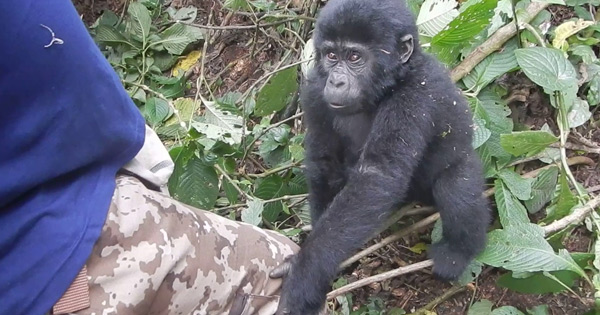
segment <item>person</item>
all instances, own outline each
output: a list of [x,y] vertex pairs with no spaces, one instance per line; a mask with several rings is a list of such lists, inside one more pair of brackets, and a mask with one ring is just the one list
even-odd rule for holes
[[2,121],[0,125],[0,279],[0,314],[273,314],[277,307],[281,280],[269,278],[268,273],[287,257],[298,251],[298,247],[284,236],[188,206],[169,197],[164,187],[174,166],[157,136],[145,124],[142,116],[123,88],[118,77],[92,40],[70,0],[9,0],[0,2],[0,105]]

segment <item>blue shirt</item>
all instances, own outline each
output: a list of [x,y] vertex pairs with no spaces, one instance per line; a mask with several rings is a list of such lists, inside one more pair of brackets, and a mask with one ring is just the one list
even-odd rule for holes
[[[118,77],[92,40],[70,0],[1,0],[0,5],[0,250],[0,314],[41,314],[48,312],[69,286],[88,258],[102,228],[114,189],[116,172],[140,150],[144,140],[144,119],[124,90]],[[51,29],[62,42],[45,47],[51,42],[52,34],[42,24]]]

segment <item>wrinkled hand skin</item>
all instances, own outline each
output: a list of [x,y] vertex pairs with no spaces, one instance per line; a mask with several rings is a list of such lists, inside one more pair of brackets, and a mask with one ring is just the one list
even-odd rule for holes
[[325,276],[319,277],[320,273],[313,270],[306,272],[307,268],[303,268],[300,257],[296,255],[289,257],[279,266],[270,273],[271,278],[283,278],[283,284],[278,308],[275,315],[315,315],[319,314],[325,303],[329,282]]

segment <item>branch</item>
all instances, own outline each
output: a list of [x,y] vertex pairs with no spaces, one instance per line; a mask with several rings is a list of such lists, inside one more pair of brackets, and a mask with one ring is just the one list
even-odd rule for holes
[[280,25],[285,23],[294,21],[299,18],[290,18],[274,22],[262,24],[259,23],[255,25],[240,25],[220,26],[216,26],[206,25],[194,23],[189,23],[189,25],[200,28],[212,30],[246,30],[250,29],[254,30],[258,27],[268,27]]
[[548,225],[543,227],[545,234],[548,235],[562,230],[570,225],[579,223],[584,220],[587,215],[597,207],[600,205],[600,195],[598,195],[589,201],[583,206],[576,209],[570,214],[560,219],[555,221]]
[[392,278],[404,274],[412,272],[433,266],[433,260],[426,260],[421,262],[398,268],[373,276],[358,280],[354,282],[332,291],[327,294],[327,299],[331,299],[337,296],[344,294],[353,290],[360,287],[364,286],[390,278]]
[[[450,75],[453,81],[457,82],[465,76],[478,64],[485,58],[492,53],[498,50],[511,38],[517,33],[514,22],[512,22],[499,29],[481,45],[474,50],[458,65],[451,71]],[[526,17],[522,19],[521,23],[529,23],[534,17],[548,6],[548,3],[532,2],[526,9]]]

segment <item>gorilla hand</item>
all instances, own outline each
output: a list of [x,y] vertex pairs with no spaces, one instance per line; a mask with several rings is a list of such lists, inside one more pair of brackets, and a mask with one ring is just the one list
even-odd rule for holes
[[[278,308],[275,315],[309,315],[318,314],[324,304],[327,290],[329,283],[321,279],[315,278],[316,273],[312,270],[308,272],[307,268],[302,268],[302,264],[299,256],[295,255],[286,258],[283,263],[273,270],[270,274],[270,278],[283,278],[283,286],[281,292]],[[323,288],[319,290],[315,290],[315,288]]]

